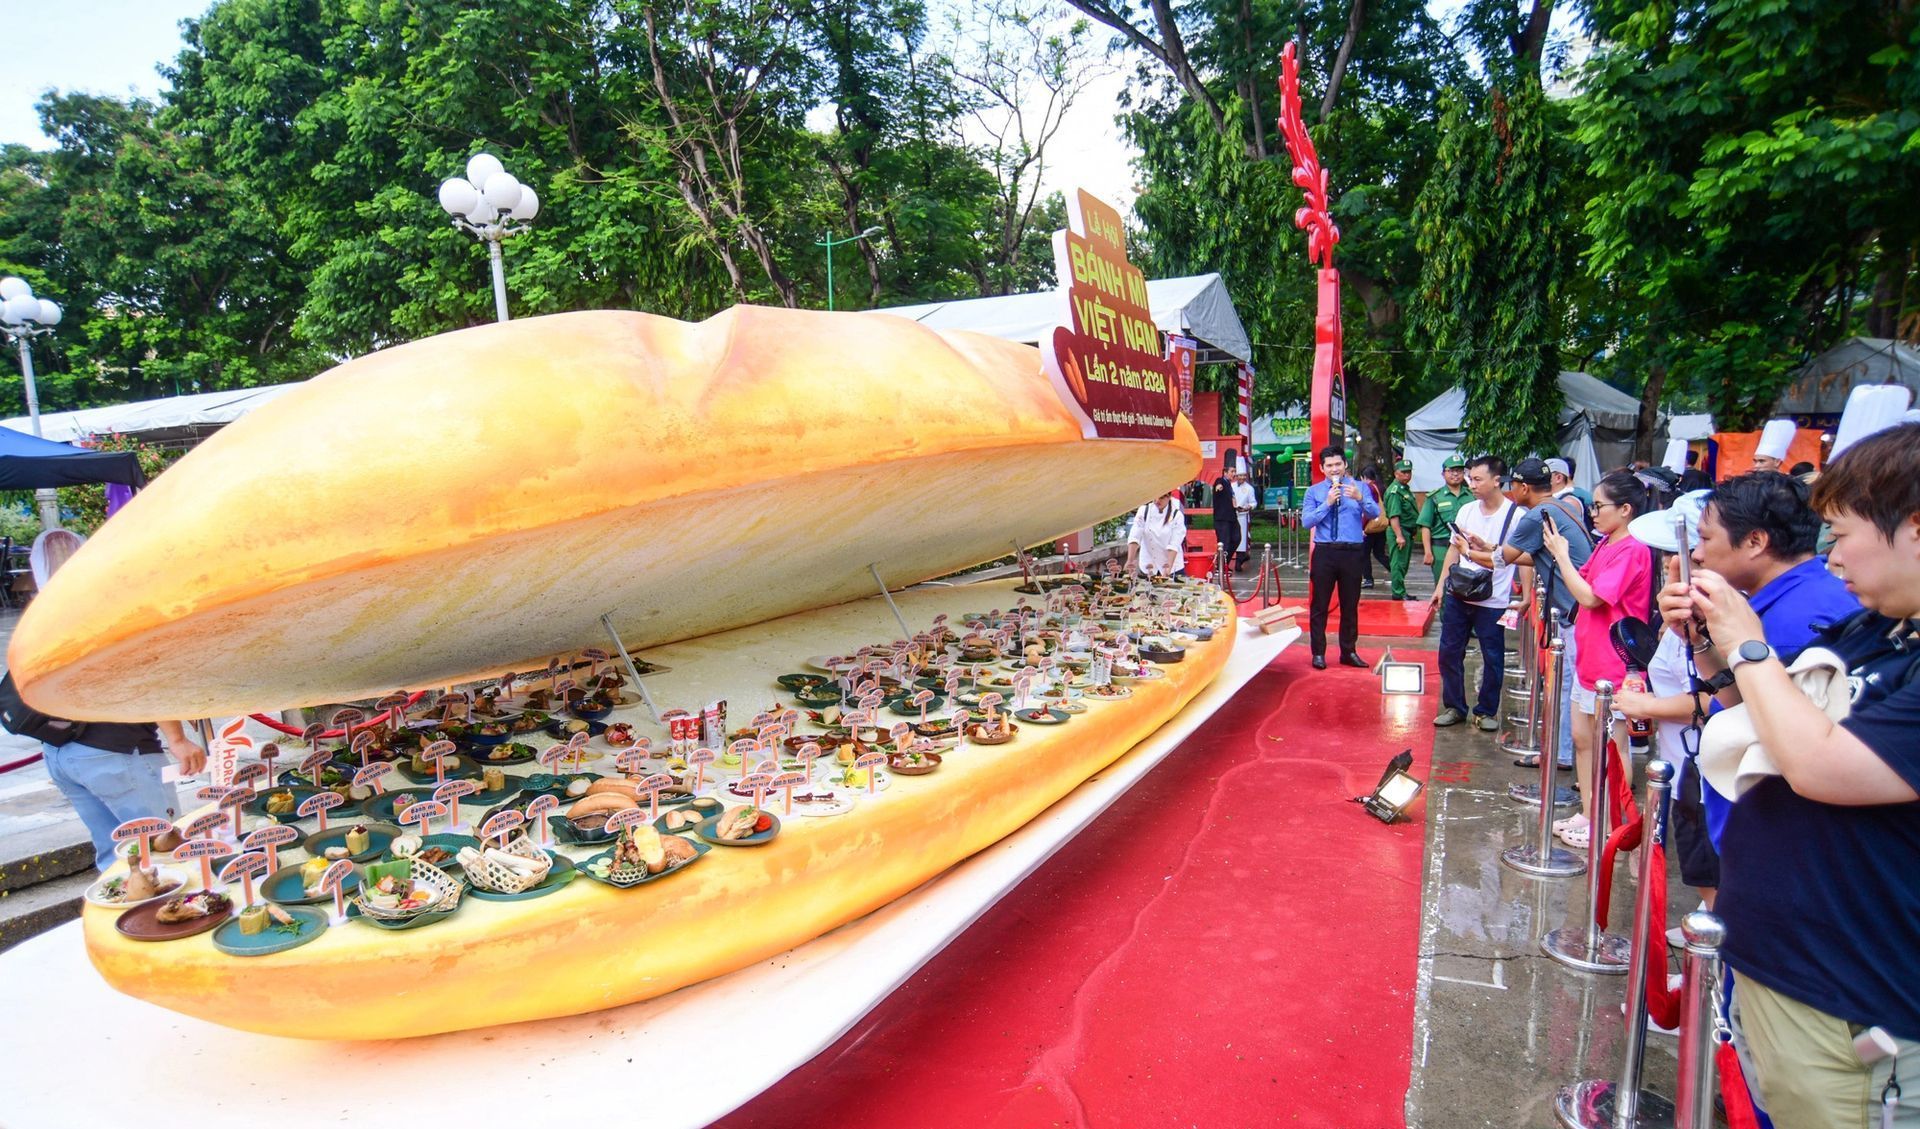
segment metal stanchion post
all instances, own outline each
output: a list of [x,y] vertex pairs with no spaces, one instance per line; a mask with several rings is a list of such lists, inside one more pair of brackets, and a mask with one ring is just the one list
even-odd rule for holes
[[1224,546],[1217,543],[1214,575],[1213,579],[1223,591],[1231,592],[1228,556]]
[[[1621,1072],[1618,1080],[1590,1079],[1560,1088],[1555,1099],[1555,1112],[1566,1129],[1667,1129],[1675,1124],[1675,1106],[1663,1096],[1640,1088],[1647,1023],[1646,981],[1649,973],[1665,976],[1665,968],[1649,970],[1646,940],[1656,912],[1664,916],[1665,908],[1652,906],[1652,882],[1642,881],[1637,890],[1632,938],[1632,953],[1625,986],[1627,1022]],[[1664,844],[1664,803],[1674,773],[1671,765],[1656,759],[1648,768],[1649,782],[1643,817],[1651,829],[1646,865],[1652,865],[1653,846]]]
[[1717,1002],[1721,980],[1720,950],[1725,938],[1725,926],[1718,917],[1702,910],[1685,915],[1680,926],[1686,942],[1676,1096],[1676,1129],[1714,1129],[1716,1082],[1714,1054],[1719,1034]]
[[[1536,731],[1541,734],[1534,750],[1514,750],[1518,755],[1545,750],[1557,764],[1560,740],[1559,734],[1563,716],[1558,691],[1550,692],[1543,679]],[[1543,583],[1535,588],[1541,624],[1545,625],[1540,634],[1536,667],[1544,672],[1548,665],[1548,637],[1559,639],[1559,619],[1557,611],[1546,608],[1545,587]],[[1538,782],[1517,782],[1509,786],[1508,793],[1511,800],[1526,806],[1539,806],[1542,785]],[[1577,796],[1571,788],[1555,786],[1553,794],[1555,807],[1568,807],[1577,802]]]
[[1612,683],[1601,679],[1596,686],[1595,744],[1589,776],[1592,796],[1587,863],[1588,878],[1586,928],[1565,927],[1548,932],[1541,940],[1542,950],[1554,960],[1581,971],[1608,974],[1625,974],[1631,958],[1632,941],[1605,931],[1596,914],[1605,842],[1609,834],[1609,759],[1605,753],[1612,733]]
[[[1536,842],[1515,844],[1502,852],[1501,861],[1506,866],[1527,875],[1539,877],[1568,877],[1580,874],[1585,868],[1584,862],[1570,852],[1555,846],[1552,828],[1554,804],[1540,803]],[[1540,796],[1546,797],[1554,795],[1557,758],[1552,751],[1558,747],[1559,713],[1557,709],[1548,709],[1542,742]],[[1566,674],[1564,644],[1555,629],[1550,643],[1549,674],[1545,692],[1548,700],[1557,702],[1561,683]]]
[[[1531,633],[1523,632],[1520,650],[1523,656],[1523,665],[1527,670],[1525,696],[1528,703],[1524,729],[1516,732],[1514,738],[1502,744],[1503,751],[1516,756],[1536,755],[1541,749],[1539,734],[1541,720],[1543,664],[1539,660],[1539,640],[1538,621],[1534,621],[1535,628]],[[1535,614],[1545,616],[1545,587],[1541,584],[1536,590]]]

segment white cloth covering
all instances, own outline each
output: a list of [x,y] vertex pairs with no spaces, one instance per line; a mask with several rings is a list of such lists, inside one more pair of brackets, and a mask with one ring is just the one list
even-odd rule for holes
[[[1744,703],[1716,713],[1703,729],[1698,762],[1704,780],[1723,796],[1736,801],[1759,780],[1782,774],[1758,738],[1756,727]],[[1850,713],[1851,699],[1846,664],[1835,652],[1814,646],[1803,651],[1787,669],[1796,687],[1837,725]]]

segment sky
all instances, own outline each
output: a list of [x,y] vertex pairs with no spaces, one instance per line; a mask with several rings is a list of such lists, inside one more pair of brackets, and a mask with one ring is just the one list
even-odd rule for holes
[[[47,88],[124,96],[131,93],[152,97],[163,87],[156,67],[173,59],[180,47],[179,21],[203,13],[209,0],[20,0],[10,5],[6,36],[0,38],[0,143],[15,142],[43,149],[52,143],[41,133],[33,105]],[[1133,149],[1115,121],[1119,94],[1133,71],[1130,60],[1093,80],[1076,104],[1050,151],[1042,186],[1047,191],[1081,186],[1130,214],[1134,196]],[[1445,19],[1463,0],[1430,0],[1430,10]],[[1556,28],[1565,22],[1556,11]]]

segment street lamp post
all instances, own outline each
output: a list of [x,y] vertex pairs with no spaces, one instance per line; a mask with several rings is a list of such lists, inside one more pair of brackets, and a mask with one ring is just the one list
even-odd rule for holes
[[[62,318],[62,308],[54,302],[34,296],[28,283],[17,277],[0,278],[0,330],[18,345],[24,380],[24,392],[33,434],[43,438],[30,343],[32,338],[51,333]],[[35,491],[43,528],[49,530],[61,528],[57,494],[52,488],[41,488]]]
[[452,218],[453,225],[476,236],[488,245],[497,318],[502,323],[509,319],[501,241],[524,231],[539,212],[540,202],[535,191],[506,172],[498,159],[484,151],[468,159],[465,178],[457,177],[443,181],[438,190],[438,202]]
[[837,246],[861,241],[880,234],[883,229],[878,226],[873,226],[850,237],[836,240],[830,234],[817,242],[816,246],[825,247],[826,253],[828,299],[826,308],[831,312],[834,308],[834,292],[833,249]]

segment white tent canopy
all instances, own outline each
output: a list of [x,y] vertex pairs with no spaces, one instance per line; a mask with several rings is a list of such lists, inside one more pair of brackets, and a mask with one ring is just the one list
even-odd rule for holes
[[[1163,332],[1190,335],[1219,356],[1202,355],[1201,360],[1251,360],[1251,343],[1219,274],[1210,274],[1148,281],[1149,308],[1154,322]],[[936,329],[962,329],[1035,345],[1064,320],[1064,301],[1057,289],[1034,293],[884,308],[872,311],[906,317]]]
[[1844,410],[1853,387],[1865,385],[1900,384],[1920,395],[1920,350],[1896,340],[1855,336],[1842,342],[1798,368],[1791,384],[1775,404],[1775,416],[1838,415]]
[[[1590,490],[1605,468],[1625,463],[1629,457],[1639,412],[1638,400],[1583,372],[1563,371],[1558,376],[1564,400],[1559,419],[1559,453],[1574,461],[1576,484]],[[1463,389],[1455,386],[1407,417],[1405,455],[1413,464],[1413,488],[1428,492],[1442,486],[1441,465],[1447,456],[1458,453],[1465,436],[1463,425],[1466,398]]]
[[[298,384],[283,384],[234,390],[202,393],[96,408],[41,414],[42,432],[45,438],[65,443],[96,435],[118,434],[138,436],[157,442],[173,439],[197,439],[283,394]],[[31,420],[24,416],[0,421],[0,425],[31,435]]]

